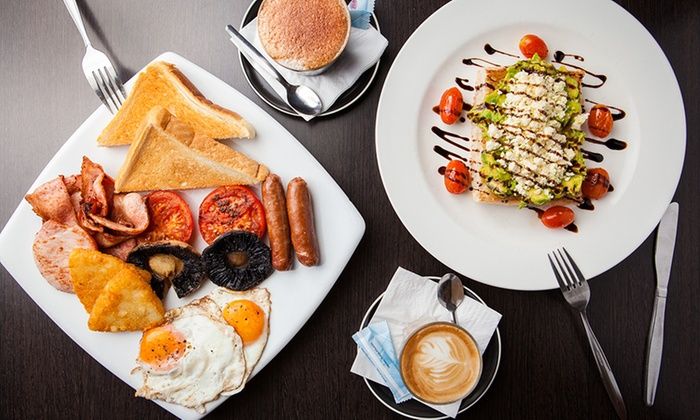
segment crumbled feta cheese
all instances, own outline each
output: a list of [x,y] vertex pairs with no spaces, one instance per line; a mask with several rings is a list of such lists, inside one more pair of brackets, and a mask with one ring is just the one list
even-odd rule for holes
[[489,124],[488,129],[487,131],[489,136],[493,139],[497,139],[501,137],[503,135],[502,130],[499,129],[496,125],[492,123],[493,124]]
[[589,114],[587,113],[582,113],[582,114],[575,116],[571,126],[573,129],[580,130],[582,125],[587,119]]

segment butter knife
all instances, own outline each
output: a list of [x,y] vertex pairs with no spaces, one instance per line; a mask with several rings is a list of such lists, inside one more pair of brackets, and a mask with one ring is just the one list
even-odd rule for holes
[[674,202],[668,207],[661,220],[658,228],[655,255],[655,262],[657,282],[653,311],[647,343],[647,357],[645,371],[645,404],[651,407],[654,403],[658,381],[663,350],[664,324],[667,290],[669,281],[677,230],[679,204]]

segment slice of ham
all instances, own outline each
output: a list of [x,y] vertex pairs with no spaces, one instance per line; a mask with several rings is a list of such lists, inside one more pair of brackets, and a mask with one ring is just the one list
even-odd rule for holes
[[63,177],[63,180],[68,192],[71,196],[75,193],[81,191],[82,185],[82,178],[80,174],[77,174],[69,176]]
[[132,249],[136,247],[137,243],[136,239],[130,238],[117,245],[107,248],[103,249],[103,252],[114,256],[126,261],[127,258]]
[[93,233],[93,237],[100,249],[110,248],[111,247],[116,246],[132,238],[132,236],[118,235],[105,231],[101,232]]
[[41,217],[44,221],[49,220],[69,225],[76,224],[77,220],[69,194],[63,180],[62,176],[41,185],[32,193],[24,197],[29,202],[32,207],[34,212]]
[[72,251],[77,248],[92,249],[97,249],[96,244],[90,235],[76,224],[68,225],[48,219],[42,226],[35,239],[32,247],[35,261],[38,268],[43,277],[53,286],[60,291],[73,293],[73,286],[70,275],[69,264],[69,257]]
[[93,162],[84,155],[81,168],[81,185],[82,199],[81,206],[87,214],[102,216],[106,218],[109,214],[114,191],[114,182],[110,177],[106,175],[103,169],[100,165]]
[[128,236],[134,236],[143,232],[149,226],[149,219],[148,210],[144,200],[138,193],[129,193],[127,194],[116,194],[113,198],[113,207],[109,218],[103,217],[98,215],[90,214],[88,216],[92,221],[117,235]]

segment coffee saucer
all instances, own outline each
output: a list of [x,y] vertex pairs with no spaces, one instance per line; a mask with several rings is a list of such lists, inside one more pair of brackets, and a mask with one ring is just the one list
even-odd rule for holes
[[[487,392],[495,378],[500,364],[502,346],[500,332],[497,328],[482,356],[483,361],[482,374],[478,383],[470,395],[463,399],[459,409],[460,414],[472,406]],[[423,420],[424,419],[445,419],[449,417],[414,399],[397,404],[389,388],[364,378],[365,383],[376,398],[389,409],[408,418]],[[365,328],[374,314],[384,295],[383,292],[371,305],[363,318],[360,329]],[[468,287],[464,286],[465,295],[485,305],[485,302]],[[439,282],[439,277],[426,277],[435,282]]]
[[[259,97],[270,106],[279,111],[285,114],[301,118],[283,99],[281,99],[260,74],[258,74],[249,61],[239,51],[239,60],[245,77],[250,86]],[[338,98],[329,109],[320,114],[319,116],[328,116],[343,111],[355,103],[368,90],[378,71],[381,59],[375,65],[364,72],[355,83]],[[245,13],[242,20],[241,27],[242,28],[257,17],[260,5],[262,0],[254,0]],[[373,13],[370,19],[370,24],[379,31],[381,32],[375,13]]]

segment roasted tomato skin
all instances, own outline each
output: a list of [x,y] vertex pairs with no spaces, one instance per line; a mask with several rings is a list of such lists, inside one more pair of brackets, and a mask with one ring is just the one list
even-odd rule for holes
[[545,210],[540,217],[541,222],[547,227],[555,229],[558,228],[563,228],[574,222],[575,216],[574,212],[569,208],[562,206],[554,206]]
[[599,138],[604,138],[610,135],[613,127],[613,119],[612,114],[609,108],[603,105],[597,104],[590,111],[588,119],[588,126],[590,133]]
[[467,190],[467,189],[471,183],[471,178],[467,167],[461,160],[451,160],[445,168],[444,181],[445,186],[448,192],[455,194],[460,194]]
[[441,98],[439,108],[441,120],[447,124],[453,124],[459,120],[463,109],[463,98],[461,93],[458,88],[452,87],[444,92]]
[[545,42],[541,38],[536,35],[531,34],[527,34],[521,38],[519,44],[519,48],[522,54],[527,58],[532,58],[536,54],[542,59],[546,58],[548,54],[548,48]]
[[153,191],[146,196],[144,200],[148,210],[150,223],[146,231],[141,234],[138,238],[139,242],[153,242],[161,240],[175,240],[185,242],[190,240],[193,230],[194,223],[192,214],[188,205],[177,193],[170,191]]
[[608,193],[610,185],[610,178],[608,172],[602,168],[591,168],[587,170],[586,177],[582,185],[581,190],[584,197],[591,199],[601,199]]
[[266,234],[266,224],[264,207],[253,191],[247,187],[238,185],[224,186],[214,189],[202,202],[199,210],[199,226],[201,235],[209,245],[221,234],[234,230],[241,230],[251,232],[261,238]]

